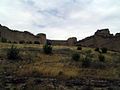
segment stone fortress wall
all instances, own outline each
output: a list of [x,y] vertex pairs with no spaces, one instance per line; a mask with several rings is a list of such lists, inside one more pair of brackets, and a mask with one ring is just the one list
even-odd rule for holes
[[31,42],[33,43],[37,41],[38,42],[41,44],[46,44],[44,43],[49,42],[53,45],[58,45],[73,46],[77,45],[79,46],[92,47],[96,48],[94,47],[98,47],[100,48],[105,47],[109,49],[110,50],[119,51],[120,53],[120,33],[117,33],[114,35],[110,33],[109,29],[105,29],[97,30],[94,35],[93,35],[82,40],[77,41],[77,38],[75,37],[71,37],[66,40],[51,40],[46,38],[46,34],[40,33],[36,35],[34,35],[31,33],[27,31],[22,32],[14,30],[12,30],[4,26],[0,25],[0,38],[4,38],[8,40],[7,41],[20,43],[18,42],[23,41],[26,42],[24,43]]
[[52,45],[75,45],[75,44],[77,41],[78,40],[74,37],[70,38],[67,40],[50,40],[46,38],[46,34],[42,33],[36,34],[38,35],[33,35],[33,34],[27,31],[22,32],[14,30],[10,30],[10,29],[4,26],[0,25],[0,37],[3,38],[7,39],[8,42],[14,42],[18,43],[24,41],[25,43],[32,42],[30,43],[39,42],[40,44],[44,44],[47,42],[45,41],[50,41]]

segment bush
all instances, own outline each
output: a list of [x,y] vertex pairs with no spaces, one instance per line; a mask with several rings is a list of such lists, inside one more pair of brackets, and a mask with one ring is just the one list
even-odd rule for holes
[[107,48],[101,48],[102,52],[103,53],[107,53]]
[[40,44],[40,42],[38,41],[34,41],[34,44]]
[[51,54],[52,52],[52,46],[47,44],[46,43],[43,47],[43,50],[45,54]]
[[82,67],[86,68],[90,67],[92,59],[91,58],[86,56],[82,61]]
[[18,42],[20,43],[18,44],[24,44],[26,42],[23,40]]
[[30,41],[25,42],[28,44],[32,44],[32,42]]
[[11,43],[11,41],[8,41],[8,43]]
[[17,42],[15,41],[12,43],[17,44]]
[[74,53],[72,56],[72,60],[77,61],[79,61],[80,57],[79,53]]
[[100,51],[99,48],[95,48],[95,51],[99,52]]
[[1,38],[1,42],[3,43],[7,43],[7,39],[5,38]]
[[87,50],[85,53],[86,57],[93,58],[92,50]]
[[105,56],[101,54],[98,56],[99,61],[101,62],[105,62]]
[[78,46],[77,49],[78,50],[82,50],[82,47]]
[[17,49],[13,44],[9,50],[8,48],[7,54],[7,58],[11,60],[14,60],[19,59],[20,55],[19,57],[19,49]]

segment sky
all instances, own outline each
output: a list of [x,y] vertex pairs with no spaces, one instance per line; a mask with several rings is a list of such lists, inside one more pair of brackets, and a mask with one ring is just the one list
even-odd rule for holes
[[0,0],[0,24],[1,24],[10,28],[10,29],[22,31],[28,31],[36,35],[36,34],[40,33],[44,33],[46,34],[48,39],[52,39],[65,40],[69,38],[70,37],[77,37],[78,39],[79,40],[85,38],[85,37],[93,35],[97,29],[109,28],[111,32],[111,33],[116,34],[114,33],[120,32],[120,0]]

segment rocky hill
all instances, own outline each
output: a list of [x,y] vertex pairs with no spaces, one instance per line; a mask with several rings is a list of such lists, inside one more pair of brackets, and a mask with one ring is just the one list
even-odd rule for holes
[[100,47],[98,48],[105,47],[109,49],[109,50],[118,51],[120,52],[120,33],[116,33],[115,35],[111,34],[110,33],[109,29],[100,29],[102,30],[97,30],[94,35],[86,38],[77,42],[77,45],[79,45],[87,47]]

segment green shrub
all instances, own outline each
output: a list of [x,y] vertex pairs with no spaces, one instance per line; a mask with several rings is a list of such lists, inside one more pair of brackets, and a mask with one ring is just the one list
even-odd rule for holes
[[102,52],[103,53],[107,53],[107,48],[101,48]]
[[82,67],[86,68],[90,67],[92,59],[92,58],[86,56],[82,61]]
[[43,50],[45,54],[51,54],[52,52],[52,46],[47,44],[46,43],[43,47]]
[[7,58],[11,60],[15,60],[20,58],[19,53],[19,49],[17,49],[13,44],[9,50],[8,48],[7,54]]
[[1,40],[2,43],[7,43],[7,39],[2,37]]
[[77,61],[79,61],[80,57],[79,53],[74,53],[72,56],[72,60]]
[[93,58],[92,50],[87,50],[85,53],[86,57]]
[[15,41],[12,43],[17,44],[17,42]]
[[8,41],[8,43],[11,43],[11,41]]
[[40,42],[38,41],[34,41],[34,44],[40,44]]
[[26,41],[23,40],[19,41],[19,44],[24,44],[25,42]]
[[78,45],[77,50],[82,50],[82,48],[83,47],[79,46]]
[[95,51],[99,52],[100,51],[99,48],[95,48]]
[[101,62],[105,62],[105,56],[101,54],[98,56],[99,61]]
[[27,41],[26,43],[28,44],[32,44],[32,41]]

